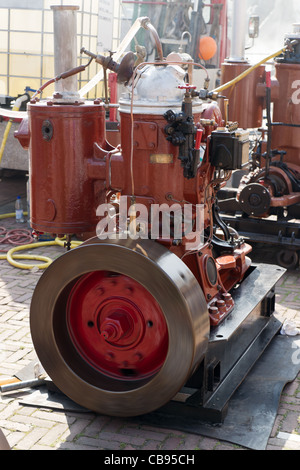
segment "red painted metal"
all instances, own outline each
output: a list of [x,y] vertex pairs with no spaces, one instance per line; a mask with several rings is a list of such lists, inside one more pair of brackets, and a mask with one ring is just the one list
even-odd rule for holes
[[[241,81],[222,93],[229,99],[229,120],[238,122],[243,128],[258,128],[262,126],[263,112],[266,105],[266,93],[270,90],[270,99],[273,103],[273,111],[271,118],[272,123],[277,124],[272,126],[268,141],[264,135],[261,144],[261,153],[270,153],[269,146],[272,151],[276,150],[285,153],[285,155],[272,155],[272,159],[269,163],[282,160],[289,170],[299,179],[300,171],[299,159],[300,149],[299,125],[300,119],[299,101],[295,99],[295,87],[298,81],[300,67],[298,63],[293,63],[278,61],[275,65],[276,76],[271,79],[271,73],[267,71],[263,65],[259,67]],[[266,205],[264,213],[255,214],[256,216],[265,217],[270,215],[271,209],[289,207],[300,202],[300,194],[293,189],[291,179],[283,168],[271,165],[267,168],[266,160],[262,159],[260,163],[260,171],[253,171],[242,179],[238,193],[238,199],[240,199],[240,193],[246,185],[254,183],[263,184],[271,201]],[[251,66],[247,62],[243,63],[226,62],[222,66],[222,83],[227,83]],[[249,204],[247,208],[250,214]]]
[[30,141],[30,135],[28,118],[24,118],[21,122],[17,131],[15,131],[15,137],[17,138],[24,149],[27,150],[29,149]]
[[[293,99],[293,94],[295,94],[295,84],[298,84],[300,69],[300,64],[279,63],[275,64],[277,85],[279,89],[278,98],[274,100],[273,122],[281,122],[287,124],[300,124],[300,111],[299,100]],[[299,173],[300,171],[300,165],[299,161],[300,157],[300,137],[299,128],[295,127],[281,126],[274,126],[272,130],[272,148],[286,151],[287,152],[284,158],[284,162],[295,166]]]
[[[188,201],[193,204],[204,204],[204,227],[210,226],[212,222],[210,217],[206,191],[214,177],[214,169],[211,165],[208,158],[208,149],[196,178],[189,180],[182,178],[182,171],[181,163],[178,158],[178,150],[165,139],[165,132],[166,120],[160,116],[146,115],[134,115],[133,124],[130,114],[120,113],[121,124],[122,162],[119,167],[119,171],[112,172],[112,177],[115,185],[120,184],[122,195],[128,195],[128,204],[130,205],[132,190],[130,175],[131,143],[131,126],[133,125],[134,164],[135,200],[149,206],[153,204],[171,204],[175,201]],[[212,248],[208,245],[201,252],[201,258],[197,255],[190,256],[184,259],[200,284],[209,305],[214,308],[214,313],[210,315],[212,324],[217,325],[229,314],[233,307],[233,302],[227,304],[220,309],[218,304],[238,280],[242,279],[251,262],[247,257],[251,249],[249,245],[245,244],[234,253],[235,265],[223,263],[217,267],[217,279],[212,285],[207,278],[207,269],[204,261],[206,257],[214,258]],[[202,132],[209,150],[209,136],[212,130],[223,124],[222,116],[218,105],[214,103],[204,106],[202,113],[194,116],[195,123]],[[169,246],[170,250],[177,254],[180,258],[185,255],[185,243],[178,247],[174,247],[171,240],[161,240],[161,242]],[[152,163],[151,156],[158,155],[173,155],[172,162],[168,164]],[[144,133],[144,125],[147,129],[152,126],[153,135],[149,132]],[[114,158],[121,158],[117,155],[112,157],[112,169]],[[208,124],[202,126],[203,122]]]
[[128,380],[132,380],[150,377],[159,371],[165,360],[168,349],[168,330],[164,315],[156,301],[144,287],[129,277],[108,272],[98,271],[87,274],[79,279],[73,288],[68,300],[67,313],[67,320],[69,332],[75,347],[82,358],[107,376]]
[[[117,74],[115,73],[110,73],[108,79],[108,84],[110,92],[110,103],[115,104],[117,104],[118,99],[117,88]],[[112,123],[117,121],[117,109],[112,107],[110,110],[109,115],[109,119]]]
[[[140,112],[130,112],[130,107],[120,109],[120,136],[121,148],[116,148],[107,143],[106,134],[105,107],[99,101],[69,104],[57,104],[53,101],[45,102],[34,101],[29,104],[31,171],[31,227],[38,232],[48,232],[61,235],[70,234],[84,234],[83,239],[95,234],[99,219],[95,211],[99,205],[122,196],[127,202],[128,207],[133,203],[146,205],[149,215],[154,204],[158,206],[188,203],[194,207],[193,218],[196,205],[203,205],[203,226],[207,229],[213,225],[212,206],[215,196],[213,185],[216,170],[209,161],[210,132],[225,124],[219,107],[216,103],[202,103],[194,109],[194,121],[199,137],[195,143],[199,148],[201,141],[207,148],[195,178],[185,179],[179,153],[179,148],[167,140],[164,112],[151,111],[151,104]],[[145,359],[137,373],[146,375],[158,370],[165,355],[165,333],[156,332],[158,343],[157,347],[152,344],[152,354],[145,328],[144,306],[139,310],[143,298],[141,285],[133,287],[136,293],[132,301],[125,293],[121,282],[106,300],[102,313],[97,320],[97,328],[88,328],[88,320],[73,301],[70,310],[69,322],[76,347],[100,368],[102,363],[107,364],[109,374],[117,374],[122,361],[131,363],[130,370],[137,368],[137,362],[132,362],[126,352],[131,344],[137,344],[132,349],[136,349],[142,337],[142,355],[151,357],[151,366]],[[209,241],[200,253],[188,253],[187,240],[183,236],[182,243],[176,244],[170,235],[167,239],[159,238],[158,242],[166,246],[187,264],[198,281],[209,306],[214,312],[211,316],[212,324],[218,324],[231,310],[233,305],[220,306],[224,296],[238,282],[242,279],[248,266],[246,255],[251,249],[245,244],[233,253],[235,264],[215,261],[216,279],[211,282],[205,260],[216,258]],[[107,344],[121,351],[120,355],[116,354],[116,361],[109,364],[105,357]],[[85,284],[85,279],[76,286],[72,296],[84,304],[84,297],[81,290]],[[163,316],[155,306],[156,323],[162,331]],[[186,96],[193,85],[176,83],[187,90]],[[98,288],[107,278],[96,276]],[[87,299],[91,298],[92,287],[86,291]],[[86,304],[86,312],[93,311],[92,305]],[[148,305],[155,304],[152,298]]]
[[[220,109],[216,103],[203,104],[202,110],[195,113],[194,118],[195,124],[208,148],[195,178],[189,179],[184,178],[178,147],[174,147],[165,137],[166,119],[161,115],[120,113],[120,134],[122,149],[118,150],[106,142],[104,107],[98,101],[88,104],[57,105],[52,102],[45,103],[35,102],[29,105],[30,133],[36,137],[31,142],[31,225],[38,232],[47,232],[58,234],[84,233],[84,238],[94,234],[99,220],[95,213],[98,205],[107,201],[113,195],[119,194],[126,198],[128,207],[132,204],[133,194],[135,203],[145,204],[150,214],[153,204],[169,206],[179,201],[204,205],[204,227],[210,227],[212,223],[209,199],[215,197],[211,186],[215,170],[209,162],[209,136],[214,129],[223,125]],[[211,246],[207,244],[200,258],[197,254],[186,256],[185,239],[178,247],[171,238],[158,240],[185,261],[199,282],[209,305],[212,324],[218,324],[231,310],[233,305],[220,306],[223,296],[243,277],[248,266],[245,255],[252,249],[246,244],[234,253],[236,264],[217,264],[217,280],[213,283],[208,281],[204,258],[214,258]],[[129,312],[121,298],[123,294],[116,289],[117,304],[113,304],[116,310],[111,310],[109,301],[105,308],[106,313],[102,326],[98,328],[99,344],[110,340],[124,350],[124,338],[136,338],[143,322],[136,304]],[[93,330],[78,328],[76,315],[69,320],[77,342],[88,333],[92,334]],[[139,373],[144,374],[151,373],[159,367],[156,355],[165,348],[160,342],[152,360],[154,367],[144,366]],[[87,348],[86,354],[99,365],[104,357],[92,359],[95,351],[88,349],[88,344],[94,344],[88,335],[82,348]],[[125,362],[129,360],[122,352],[109,373],[117,373],[117,363],[120,370],[121,357]],[[134,155],[134,164],[132,168],[132,151]],[[78,286],[75,298],[80,290]],[[130,369],[135,369],[134,363]]]
[[197,129],[197,135],[196,140],[195,149],[198,150],[200,149],[201,141],[202,141],[203,131],[202,129]]
[[[229,120],[238,122],[240,127],[247,129],[250,128],[258,128],[262,126],[264,103],[264,96],[261,96],[259,92],[259,85],[265,84],[265,67],[261,66],[254,70],[246,77],[241,81],[226,90],[222,91],[222,95],[229,99]],[[250,68],[250,63],[246,62],[224,62],[221,68],[222,84],[228,83],[246,70]]]
[[56,105],[51,100],[47,103],[38,101],[28,105],[30,133],[34,136],[30,144],[30,152],[31,206],[30,211],[32,228],[38,232],[47,232],[57,234],[69,234],[93,231],[97,222],[96,213],[96,208],[99,203],[104,201],[103,195],[88,178],[88,169],[87,164],[94,152],[94,144],[96,143],[102,147],[106,147],[105,136],[105,112],[102,104],[87,103],[75,105]]
[[[178,149],[166,140],[165,128],[167,123],[163,116],[143,115],[135,114],[133,124],[134,167],[135,193],[137,197],[149,198],[149,203],[161,204],[174,201],[188,201],[195,204],[203,202],[203,193],[198,200],[199,192],[197,185],[197,179],[186,180],[182,176],[183,171],[178,156]],[[122,146],[122,170],[112,172],[112,186],[122,188],[122,193],[132,195],[132,188],[130,174],[131,146],[131,130],[132,122],[130,114],[120,112],[120,127]],[[207,139],[208,134],[218,126],[221,126],[223,122],[219,107],[215,103],[204,106],[203,113],[194,115],[196,126],[204,130],[203,139]],[[157,163],[152,159],[150,155],[171,155],[172,160],[170,164]],[[200,171],[207,184],[211,181],[214,169],[209,165]],[[203,129],[201,122],[202,118],[216,122]],[[118,155],[112,157],[112,164],[119,159]]]

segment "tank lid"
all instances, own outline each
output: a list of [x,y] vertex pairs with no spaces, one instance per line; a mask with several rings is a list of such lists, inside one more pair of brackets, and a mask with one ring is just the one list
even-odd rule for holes
[[132,86],[128,87],[127,91],[123,93],[119,101],[120,107],[119,112],[130,113],[132,108],[133,114],[150,114],[161,115],[171,108],[180,111],[185,91],[179,88],[185,84],[186,71],[178,65],[151,65],[147,64],[141,71],[135,82],[133,96],[131,99]]

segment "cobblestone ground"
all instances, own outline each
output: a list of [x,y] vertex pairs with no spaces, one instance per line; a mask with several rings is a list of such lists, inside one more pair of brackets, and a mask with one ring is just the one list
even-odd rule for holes
[[[241,447],[214,439],[167,429],[162,429],[151,426],[139,426],[128,419],[122,419],[100,416],[93,413],[64,412],[21,405],[18,399],[20,392],[0,398],[0,426],[12,448],[18,450],[94,450],[98,449],[121,450],[134,450],[138,449],[153,450],[244,450]],[[32,294],[41,272],[30,271],[14,268],[4,260],[0,262],[0,380],[11,377],[35,359],[29,328],[29,308]],[[285,387],[281,399],[276,420],[268,444],[267,450],[300,450],[300,374],[296,380]],[[277,314],[280,319],[293,319],[300,327],[300,270],[287,273],[277,286]],[[38,254],[44,254],[54,258],[62,254],[64,250],[60,247],[38,248]],[[267,262],[273,259],[272,251],[263,248],[258,256],[261,262],[263,255]],[[0,224],[8,229],[14,228],[14,220],[5,218]]]

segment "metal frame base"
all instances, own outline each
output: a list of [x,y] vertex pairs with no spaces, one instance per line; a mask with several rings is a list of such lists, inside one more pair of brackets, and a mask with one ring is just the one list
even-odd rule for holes
[[168,404],[158,410],[159,414],[173,415],[178,418],[196,420],[214,423],[222,423],[226,417],[229,400],[282,326],[280,322],[273,315],[275,308],[275,286],[286,270],[277,266],[260,264],[252,267],[243,282],[233,290],[232,295],[235,301],[234,311],[226,318],[222,324],[211,330],[207,353],[203,363],[186,385]]
[[276,245],[295,250],[300,250],[300,238],[299,219],[295,222],[280,220],[263,219],[243,217],[239,215],[232,216],[228,215],[222,215],[222,220],[236,230],[241,236],[250,241],[260,243],[264,243]]
[[281,217],[278,217],[275,208],[272,215],[264,217],[254,217],[248,216],[242,212],[239,203],[236,199],[237,193],[237,189],[228,187],[219,191],[218,196],[218,205],[222,214],[222,220],[228,225],[237,231],[239,235],[252,242],[259,243],[278,245],[286,249],[300,251],[300,204],[296,204],[288,207],[288,213],[287,217],[283,217],[283,208],[277,208],[277,211],[281,212]]

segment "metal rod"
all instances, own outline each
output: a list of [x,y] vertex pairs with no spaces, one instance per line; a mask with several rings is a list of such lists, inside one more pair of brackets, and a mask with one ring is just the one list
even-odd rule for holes
[[109,104],[108,95],[108,91],[107,74],[107,69],[105,68],[103,69],[104,77],[104,84],[105,100],[105,104],[107,105]]
[[265,176],[268,177],[270,165],[272,157],[272,127],[271,106],[271,72],[267,71],[266,74],[266,100],[267,122],[268,132],[267,147],[267,151],[265,169]]
[[291,127],[299,128],[300,126],[300,124],[285,123],[283,122],[272,122],[272,126],[276,126]]
[[0,392],[3,393],[12,391],[24,388],[28,388],[34,387],[45,384],[45,380],[43,379],[32,379],[34,380],[20,381],[15,383],[4,385],[0,387]]

